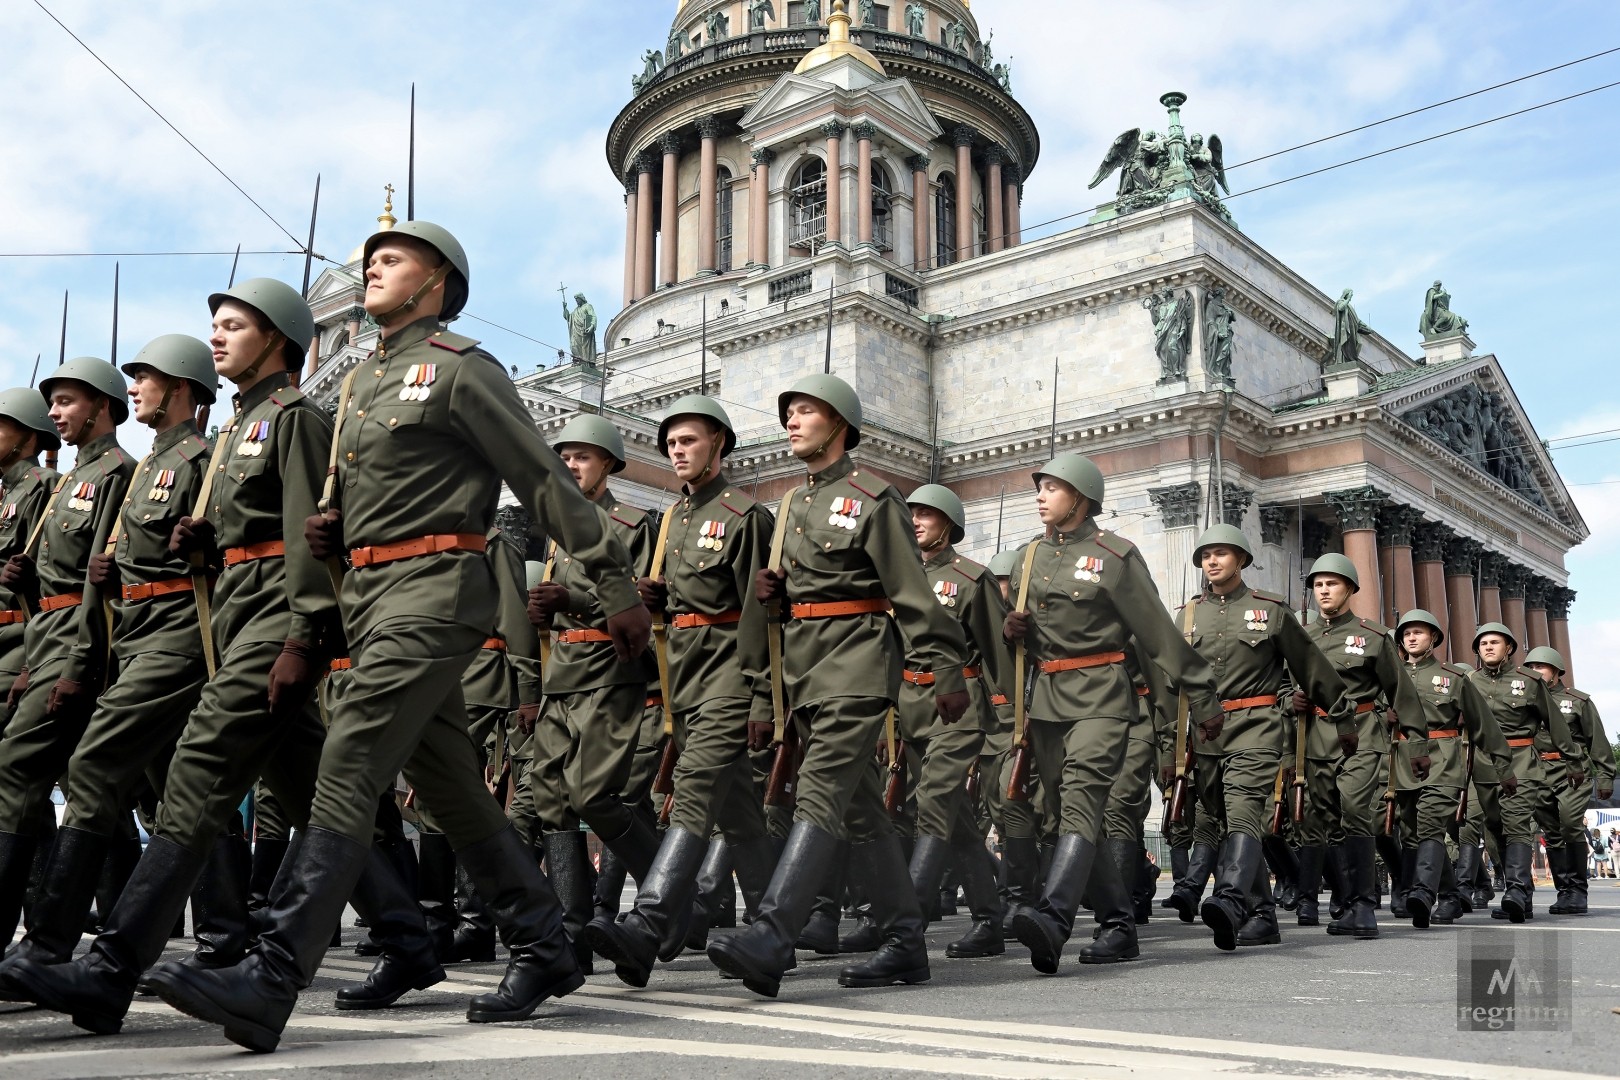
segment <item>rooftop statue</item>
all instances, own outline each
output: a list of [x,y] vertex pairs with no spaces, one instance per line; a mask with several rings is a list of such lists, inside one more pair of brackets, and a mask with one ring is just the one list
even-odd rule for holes
[[1182,198],[1195,198],[1229,223],[1233,220],[1221,200],[1221,192],[1231,193],[1226,180],[1222,143],[1218,135],[1211,135],[1207,141],[1196,133],[1188,141],[1178,113],[1186,95],[1171,92],[1160,99],[1168,107],[1170,120],[1167,135],[1132,127],[1113,141],[1088,187],[1095,188],[1116,171],[1121,175],[1115,200],[1091,220],[1098,221]]
[[764,29],[769,21],[776,20],[776,14],[772,0],[750,0],[749,8],[751,29],[757,30]]
[[917,37],[925,37],[927,10],[923,4],[919,3],[914,1],[908,4],[905,11],[907,30],[910,36]]
[[1360,320],[1352,304],[1353,290],[1346,287],[1336,304],[1334,311],[1334,327],[1325,362],[1326,366],[1360,363],[1361,357],[1360,334],[1371,332],[1371,328]]
[[1424,307],[1419,324],[1419,329],[1425,341],[1465,333],[1469,323],[1450,309],[1451,296],[1437,279],[1425,294]]

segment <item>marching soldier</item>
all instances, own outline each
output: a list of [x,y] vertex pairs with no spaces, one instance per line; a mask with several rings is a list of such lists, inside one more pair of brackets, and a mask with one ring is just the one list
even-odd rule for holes
[[1173,715],[1163,706],[1170,698],[1156,667],[1141,662],[1132,649],[1126,657],[1138,709],[1127,738],[1124,763],[1111,788],[1104,815],[1109,848],[1131,895],[1134,923],[1144,925],[1150,921],[1152,892],[1157,870],[1148,863],[1145,845],[1145,822],[1151,806],[1151,788],[1160,772],[1158,765],[1160,744],[1168,738],[1173,747]]
[[24,549],[11,556],[0,573],[0,587],[23,596],[38,613],[26,622],[26,663],[11,689],[16,708],[0,742],[0,940],[9,940],[16,926],[34,852],[40,813],[91,717],[96,697],[107,679],[108,626],[101,588],[86,581],[90,556],[105,549],[136,462],[119,447],[115,429],[129,416],[125,379],[106,361],[82,356],[66,362],[39,385],[53,424],[64,442],[77,448],[76,466],[57,483],[41,518],[33,527]]
[[[998,689],[991,700],[997,716],[997,730],[986,739],[985,754],[981,755],[979,769],[992,820],[999,832],[1006,907],[1002,920],[1003,934],[1010,933],[1013,913],[1019,905],[1032,905],[1039,900],[1040,859],[1039,840],[1042,831],[1038,811],[1042,804],[1038,791],[1038,766],[1029,767],[1029,797],[1011,798],[1007,793],[1012,780],[1014,707],[1009,695]],[[1003,606],[1011,605],[1011,578],[1019,569],[1020,550],[1001,551],[990,560],[989,569],[995,577]]]
[[[1327,711],[1345,755],[1356,752],[1355,708],[1342,679],[1291,613],[1285,599],[1248,588],[1241,574],[1254,558],[1242,531],[1223,523],[1206,530],[1197,541],[1193,561],[1204,573],[1207,588],[1183,609],[1182,628],[1197,651],[1209,661],[1217,677],[1225,725],[1197,745],[1196,779],[1202,817],[1222,833],[1214,890],[1199,909],[1219,949],[1280,943],[1269,876],[1261,863],[1261,843],[1285,737],[1280,693],[1290,677],[1313,701],[1330,703]],[[1371,856],[1359,866],[1354,895],[1370,907],[1377,888]]]
[[[0,483],[3,487],[3,500],[0,504],[0,560],[22,554],[59,477],[56,472],[39,465],[39,453],[59,449],[61,442],[39,391],[31,388],[13,388],[0,393]],[[29,611],[23,597],[0,587],[0,685],[9,689],[23,671],[25,627]],[[5,728],[4,720],[0,720],[0,732]]]
[[795,964],[794,946],[846,832],[852,844],[850,866],[866,887],[885,940],[871,960],[842,970],[841,986],[875,986],[929,979],[923,918],[872,762],[873,746],[899,691],[903,639],[919,668],[933,672],[936,709],[948,724],[960,719],[970,703],[962,675],[965,647],[960,626],[936,601],[921,566],[904,501],[893,488],[856,465],[848,455],[861,441],[861,402],[848,384],[833,375],[803,377],[777,400],[791,450],[810,471],[806,482],[784,497],[774,530],[772,564],[756,574],[755,603],[785,603],[792,617],[782,630],[782,695],[806,749],[795,792],[794,823],[754,922],[746,930],[708,944],[708,958],[755,993],[775,998],[784,972]]
[[1477,628],[1472,646],[1480,666],[1468,677],[1487,702],[1512,754],[1512,777],[1501,775],[1501,817],[1506,840],[1503,856],[1505,888],[1495,917],[1519,924],[1533,917],[1532,856],[1538,830],[1557,838],[1562,830],[1558,806],[1559,793],[1549,784],[1548,771],[1536,743],[1543,733],[1563,760],[1566,780],[1577,787],[1584,783],[1584,751],[1572,737],[1563,713],[1554,706],[1545,681],[1529,668],[1512,664],[1518,645],[1509,627],[1493,621]]
[[[742,891],[748,911],[756,911],[776,863],[761,801],[752,781],[749,751],[769,744],[772,733],[770,676],[763,607],[747,602],[756,572],[766,564],[773,526],[769,511],[732,485],[721,466],[737,440],[726,412],[711,398],[695,395],[678,399],[660,424],[658,444],[681,482],[683,497],[666,511],[653,561],[662,571],[637,583],[648,607],[665,613],[668,691],[679,755],[673,774],[673,806],[668,826],[648,875],[641,881],[635,907],[620,921],[600,914],[586,930],[593,950],[613,961],[618,978],[632,986],[645,986],[655,959],[672,960],[687,943],[694,891],[712,844],[724,844]],[[710,840],[717,823],[724,839]]]
[[[1341,862],[1354,881],[1375,880],[1376,837],[1384,835],[1378,811],[1389,777],[1390,729],[1384,710],[1422,715],[1422,704],[1409,680],[1401,678],[1393,637],[1387,627],[1352,613],[1349,598],[1360,589],[1356,568],[1344,554],[1328,553],[1315,560],[1304,583],[1315,597],[1320,616],[1305,627],[1307,636],[1332,663],[1349,692],[1357,719],[1357,750],[1342,756],[1336,731],[1328,729],[1326,710],[1318,704],[1309,715],[1309,695],[1298,692],[1292,702],[1295,712],[1306,716],[1307,806],[1303,831],[1309,842],[1302,846],[1301,903],[1311,897],[1310,907],[1319,888],[1323,849],[1332,836],[1341,837]],[[1347,912],[1326,927],[1330,935],[1368,939],[1378,935],[1375,889],[1352,895]],[[1404,884],[1406,868],[1416,853],[1404,854],[1391,836],[1386,861],[1393,883]]]
[[[1612,797],[1615,773],[1614,756],[1596,706],[1589,696],[1564,684],[1565,666],[1561,654],[1547,645],[1530,650],[1525,665],[1546,681],[1553,701],[1584,756],[1574,763],[1564,761],[1547,732],[1538,733],[1536,746],[1555,796],[1563,828],[1560,836],[1547,836],[1548,859],[1558,897],[1548,910],[1551,915],[1583,915],[1587,913],[1587,873],[1589,845],[1584,822],[1584,812],[1594,793],[1603,801]],[[1572,763],[1586,776],[1576,784],[1568,774]]]
[[1128,540],[1099,528],[1095,520],[1104,503],[1104,478],[1094,463],[1080,454],[1063,454],[1034,474],[1037,508],[1048,535],[1024,550],[1016,588],[1020,594],[1003,628],[1009,642],[1024,642],[1037,669],[1026,736],[1040,766],[1044,798],[1060,819],[1059,836],[1040,902],[1017,909],[1012,925],[1037,971],[1055,975],[1083,893],[1088,894],[1099,925],[1095,939],[1079,950],[1080,963],[1109,963],[1139,956],[1131,897],[1114,856],[1104,849],[1104,812],[1113,783],[1124,764],[1130,729],[1138,716],[1137,698],[1126,663],[1131,640],[1189,696],[1191,713],[1209,739],[1220,733],[1221,715],[1214,674],[1170,623],[1141,555]]
[[1510,754],[1490,707],[1464,669],[1440,662],[1434,654],[1446,637],[1437,619],[1428,611],[1417,609],[1402,615],[1395,634],[1405,661],[1400,666],[1418,694],[1421,712],[1397,712],[1402,740],[1395,746],[1397,791],[1403,832],[1415,841],[1415,857],[1407,905],[1414,926],[1425,929],[1432,922],[1451,924],[1462,911],[1445,842],[1457,836],[1457,808],[1470,778],[1470,764],[1481,754],[1488,756],[1501,776],[1512,777]]

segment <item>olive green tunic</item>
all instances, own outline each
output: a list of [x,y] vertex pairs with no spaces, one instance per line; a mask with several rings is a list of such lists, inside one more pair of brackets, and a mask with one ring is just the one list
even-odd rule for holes
[[[1489,761],[1499,770],[1511,773],[1511,757],[1489,704],[1469,678],[1466,670],[1442,663],[1431,653],[1419,662],[1402,662],[1401,669],[1419,701],[1420,711],[1402,710],[1398,713],[1400,738],[1396,744],[1395,785],[1407,841],[1442,840],[1455,835],[1455,813],[1461,791],[1469,781],[1468,748],[1472,745],[1476,762]],[[1427,756],[1430,761],[1427,778],[1421,780],[1413,773],[1412,758]]]
[[1581,766],[1584,776],[1580,785],[1569,784],[1568,763],[1562,757],[1550,758],[1546,755],[1556,753],[1549,731],[1538,732],[1535,750],[1541,755],[1558,803],[1563,827],[1562,844],[1578,852],[1584,862],[1587,842],[1584,814],[1600,778],[1612,786],[1616,770],[1613,753],[1596,706],[1590,697],[1582,692],[1566,686],[1560,681],[1550,687],[1550,694],[1574,741],[1584,751]]
[[1512,796],[1502,795],[1500,802],[1503,829],[1508,843],[1533,844],[1538,827],[1552,837],[1562,834],[1556,796],[1534,740],[1545,731],[1552,748],[1567,758],[1580,760],[1583,752],[1573,738],[1561,712],[1554,706],[1546,685],[1532,670],[1508,663],[1494,670],[1482,666],[1468,676],[1489,706],[1511,753],[1513,774],[1518,778],[1518,791]]
[[[3,476],[3,499],[0,503],[0,563],[23,552],[29,537],[59,477],[55,471],[47,469],[30,460],[21,460],[6,469]],[[0,610],[18,613],[0,628],[0,681],[8,691],[11,682],[24,666],[25,609],[22,598],[0,588]]]

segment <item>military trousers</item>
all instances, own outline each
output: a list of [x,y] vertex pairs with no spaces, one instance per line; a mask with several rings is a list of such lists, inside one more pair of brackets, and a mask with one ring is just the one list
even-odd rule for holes
[[292,828],[291,818],[268,786],[261,781],[254,790],[254,811],[253,840],[276,840],[285,841],[290,839]]
[[1418,788],[1397,792],[1397,811],[1403,846],[1411,847],[1423,841],[1456,839],[1458,831],[1455,817],[1461,788],[1427,784]]
[[1460,845],[1467,847],[1478,847],[1483,840],[1494,861],[1500,861],[1501,850],[1507,841],[1505,835],[1502,818],[1500,789],[1497,783],[1482,783],[1474,780],[1470,788],[1468,816],[1460,831]]
[[1584,813],[1592,797],[1595,781],[1592,775],[1585,776],[1581,785],[1569,784],[1567,770],[1562,762],[1547,764],[1548,783],[1552,786],[1562,827],[1561,836],[1555,843],[1553,836],[1546,837],[1550,845],[1570,848],[1584,855],[1589,845],[1584,820]]
[[1157,762],[1157,748],[1150,725],[1140,724],[1133,728],[1127,740],[1124,763],[1110,791],[1105,811],[1105,831],[1109,839],[1141,843],[1145,835],[1145,822],[1151,806],[1151,793]]
[[760,751],[751,751],[749,755],[752,788],[763,808],[767,835],[774,839],[785,839],[791,831],[793,816],[792,806],[764,805],[764,799],[776,755],[776,748],[772,746]]
[[1513,796],[1502,795],[1500,799],[1502,827],[1507,844],[1535,844],[1538,832],[1553,840],[1563,835],[1563,828],[1557,795],[1551,786],[1542,781],[1520,779],[1517,790]]
[[1196,840],[1218,846],[1227,834],[1240,833],[1260,840],[1268,831],[1272,796],[1280,762],[1280,752],[1274,748],[1253,748],[1216,755],[1196,755],[1196,782],[1200,807],[1200,829],[1194,831]]
[[1038,839],[1053,837],[1057,830],[1057,816],[1043,797],[1044,786],[1041,780],[1039,763],[1030,751],[1028,764],[1030,793],[1028,799],[1011,799],[1006,796],[1012,781],[1016,750],[1010,747],[999,754],[987,782],[994,784],[992,803],[999,815],[997,826],[1003,838]]
[[527,787],[541,832],[575,831],[582,820],[601,838],[620,838],[630,826],[633,800],[629,795],[633,775],[637,775],[637,751],[645,721],[647,689],[641,684],[625,684],[545,697],[531,745],[533,753]]
[[979,758],[985,739],[982,729],[963,722],[953,725],[932,725],[929,737],[908,739],[905,746],[909,793],[915,800],[915,825],[917,833],[954,843],[965,844],[973,841],[977,826],[966,788],[968,774]]
[[1041,793],[1047,812],[1057,818],[1059,835],[1077,835],[1097,845],[1105,839],[1104,822],[1105,810],[1113,784],[1123,768],[1132,721],[1115,717],[1091,717],[1072,721],[1031,719],[1026,730],[1042,776]]
[[[645,705],[641,718],[641,726],[637,736],[630,774],[625,790],[624,801],[632,806],[650,797],[652,785],[656,778],[662,758],[662,749],[665,738],[665,721],[661,704]],[[646,700],[656,700],[650,696]]]
[[857,845],[873,841],[896,831],[883,804],[882,773],[875,765],[873,751],[881,734],[890,704],[886,699],[866,697],[833,697],[793,709],[792,719],[803,742],[803,757],[795,791],[794,822],[805,822]]
[[674,802],[669,825],[701,838],[711,836],[717,824],[728,843],[737,844],[760,839],[768,835],[762,801],[754,785],[747,743],[747,728],[752,702],[746,697],[728,697],[706,700],[696,708],[675,714],[675,738],[681,752],[674,771]]
[[1358,751],[1350,756],[1325,759],[1307,759],[1305,779],[1305,819],[1297,825],[1301,845],[1320,846],[1340,843],[1346,836],[1371,836],[1381,829],[1382,797],[1388,786],[1388,755],[1374,751]]
[[[485,769],[490,761],[490,755],[486,749],[496,728],[504,718],[508,710],[502,707],[488,706],[469,706],[465,716],[469,738],[475,747],[481,777],[485,774]],[[435,833],[444,832],[439,826],[432,803],[419,795],[415,803],[424,831]]]
[[50,690],[64,668],[64,658],[58,657],[43,661],[30,675],[29,688],[23,693],[0,739],[0,833],[32,835],[39,830],[52,788],[65,772],[72,753],[89,722],[89,711],[47,715],[46,706]]

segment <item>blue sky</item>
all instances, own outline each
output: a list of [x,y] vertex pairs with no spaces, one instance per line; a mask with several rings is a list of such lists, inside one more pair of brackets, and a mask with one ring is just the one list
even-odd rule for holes
[[[556,289],[585,290],[606,316],[620,298],[623,192],[602,157],[606,125],[627,100],[642,49],[662,45],[675,2],[370,4],[284,0],[259,6],[164,0],[129,5],[44,1],[300,240],[316,172],[324,177],[316,250],[340,260],[370,231],[388,181],[404,192],[407,93],[413,78],[418,88],[418,215],[453,227],[473,258],[472,311],[548,343],[565,339]],[[1115,134],[1135,125],[1163,126],[1160,92],[1184,90],[1188,130],[1221,134],[1231,164],[1620,45],[1620,8],[1596,2],[1309,5],[1264,1],[1196,6],[1150,0],[1123,5],[1050,0],[979,0],[975,13],[1013,69],[1014,90],[1041,128],[1044,152],[1026,190],[1023,219],[1028,227],[1090,206],[1085,184]],[[1615,314],[1609,270],[1620,200],[1619,88],[1232,201],[1231,209],[1248,234],[1330,294],[1352,285],[1364,320],[1414,354],[1423,288],[1442,277],[1481,350],[1498,353],[1543,438],[1620,428],[1620,384],[1613,372]],[[11,45],[0,81],[10,152],[0,170],[0,252],[286,249],[296,246],[29,1],[0,9],[0,37]],[[25,383],[36,352],[54,364],[62,289],[71,289],[68,354],[107,353],[113,259],[0,259],[0,380]],[[1620,692],[1620,667],[1599,660],[1619,650],[1620,577],[1605,570],[1620,552],[1620,442],[1557,453],[1594,536],[1573,554],[1575,661],[1587,690]],[[1231,173],[1237,191],[1620,79],[1620,53]],[[227,278],[230,256],[122,260],[121,358],[161,332],[205,333],[204,296]],[[555,355],[528,341],[470,321],[461,328],[524,369]],[[244,254],[239,275],[267,274],[298,282],[302,257]]]

